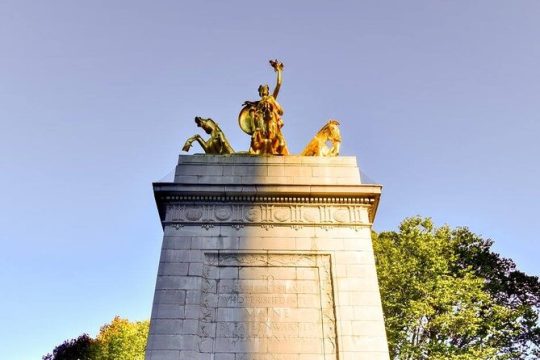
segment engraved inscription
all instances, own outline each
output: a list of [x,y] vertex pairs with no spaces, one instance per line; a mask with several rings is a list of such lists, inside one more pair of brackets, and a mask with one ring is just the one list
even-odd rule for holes
[[[334,305],[329,256],[323,255],[219,253],[210,253],[205,255],[199,326],[201,341],[210,342],[214,353],[234,353],[239,360],[245,354],[247,359],[296,359],[296,354],[311,354],[319,359],[336,359]],[[220,277],[216,280],[205,279],[206,274],[219,273]],[[208,328],[215,329],[211,334]]]

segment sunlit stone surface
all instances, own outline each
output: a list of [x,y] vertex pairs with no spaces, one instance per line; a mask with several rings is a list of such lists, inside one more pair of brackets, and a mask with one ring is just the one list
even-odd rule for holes
[[225,156],[180,156],[174,183],[160,183],[153,185],[164,230],[164,236],[156,286],[146,360],[183,359],[234,360],[389,359],[370,235],[371,226],[379,200],[380,186],[361,183],[355,157],[320,158],[295,156],[277,157]]

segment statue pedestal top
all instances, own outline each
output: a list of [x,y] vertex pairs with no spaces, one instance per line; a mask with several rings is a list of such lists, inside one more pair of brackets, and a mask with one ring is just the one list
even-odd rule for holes
[[361,183],[356,157],[349,156],[333,157],[287,156],[214,155],[180,155],[175,175],[174,183],[195,184],[258,184],[309,185],[360,185]]

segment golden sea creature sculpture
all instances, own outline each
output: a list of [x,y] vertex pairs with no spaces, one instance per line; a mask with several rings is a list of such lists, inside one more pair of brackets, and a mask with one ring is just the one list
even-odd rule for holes
[[242,130],[251,136],[251,141],[249,154],[287,155],[289,154],[286,142],[281,131],[284,124],[282,119],[283,109],[280,104],[276,101],[282,82],[282,78],[283,64],[277,60],[270,60],[270,64],[277,74],[277,78],[276,85],[271,95],[268,85],[260,85],[258,89],[260,100],[256,101],[248,101],[244,102],[243,107],[239,115],[239,124]]
[[195,117],[195,121],[198,127],[200,127],[208,134],[210,134],[210,138],[205,141],[200,135],[196,134],[189,138],[183,146],[182,150],[188,152],[193,142],[197,141],[204,150],[206,154],[222,155],[235,153],[232,147],[217,123],[210,118]]
[[[323,156],[330,157],[339,155],[341,141],[341,137],[339,127],[340,123],[336,120],[331,119],[319,131],[304,149],[300,155],[307,156]],[[331,148],[326,144],[331,141]]]

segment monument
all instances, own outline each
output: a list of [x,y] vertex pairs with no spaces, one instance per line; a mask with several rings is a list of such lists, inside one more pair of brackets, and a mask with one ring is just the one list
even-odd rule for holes
[[239,126],[252,138],[247,152],[235,152],[216,122],[211,119],[195,118],[196,124],[211,136],[207,141],[197,134],[188,139],[183,149],[188,152],[194,141],[199,142],[206,155],[180,155],[173,183],[154,183],[154,192],[164,232],[146,355],[147,360],[193,359],[198,360],[376,360],[389,358],[371,239],[371,225],[375,216],[381,191],[380,185],[362,183],[355,157],[338,157],[341,138],[337,120],[330,120],[299,155],[291,155],[281,130],[283,110],[277,101],[282,79],[283,63],[270,61],[279,79],[271,95],[267,84],[259,87],[260,100],[245,102],[239,116]]

